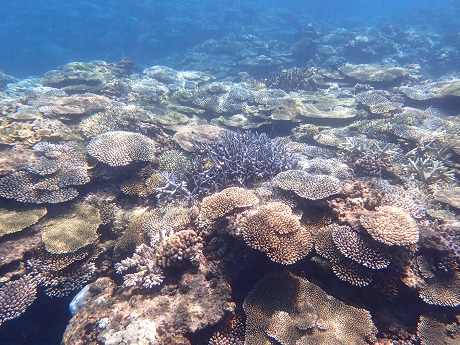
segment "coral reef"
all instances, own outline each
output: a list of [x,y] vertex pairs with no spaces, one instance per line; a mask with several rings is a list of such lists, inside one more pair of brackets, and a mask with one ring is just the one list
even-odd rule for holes
[[10,281],[1,286],[0,287],[0,325],[5,321],[13,319],[18,317],[25,312],[28,307],[35,301],[37,294],[37,281],[33,275],[25,275],[18,279],[19,280]]
[[81,248],[93,243],[97,242],[99,236],[97,232],[98,228],[102,221],[101,220],[98,209],[88,204],[81,203],[73,205],[65,210],[61,210],[61,213],[47,219],[43,224],[42,239],[48,252],[57,254],[62,253],[69,253],[74,252]]
[[375,212],[368,212],[361,214],[360,221],[362,225],[375,240],[391,246],[394,245],[403,246],[416,243],[419,239],[419,229],[414,219],[403,210],[397,207],[391,206],[382,206],[377,208]]
[[47,213],[47,209],[44,207],[38,207],[36,208],[27,208],[21,209],[11,210],[0,208],[0,237],[4,235],[14,233],[22,230],[34,224]]

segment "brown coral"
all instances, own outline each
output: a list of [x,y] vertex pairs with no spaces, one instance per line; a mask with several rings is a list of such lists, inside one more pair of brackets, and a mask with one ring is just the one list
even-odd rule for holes
[[292,209],[288,206],[280,202],[272,202],[263,206],[257,210],[245,216],[241,221],[240,226],[245,242],[253,248],[263,251],[272,261],[284,264],[291,264],[305,257],[311,250],[313,243],[312,237],[309,231],[301,225],[297,216],[292,213]]
[[376,212],[368,212],[361,214],[360,221],[362,225],[375,240],[391,246],[393,245],[404,246],[417,243],[419,238],[419,229],[414,219],[406,212],[398,207],[388,206],[381,206],[376,209]]
[[428,304],[444,306],[456,307],[460,305],[460,273],[457,272],[453,274],[446,276],[437,276],[430,278],[425,279],[425,284],[422,285],[418,295]]
[[225,189],[218,193],[213,194],[204,198],[201,204],[201,216],[205,219],[216,219],[230,213],[236,209],[253,206],[259,202],[259,200],[253,191],[238,187],[231,187]]
[[369,312],[347,305],[331,296],[317,286],[307,280],[290,274],[280,275],[273,274],[266,277],[256,284],[252,291],[247,296],[243,305],[247,318],[245,344],[271,345],[273,338],[284,344],[348,344],[363,345],[367,344],[367,339],[375,334],[375,329]]
[[420,339],[421,345],[436,345],[440,344],[453,345],[460,343],[460,333],[459,329],[460,323],[458,317],[456,322],[450,323],[445,321],[443,316],[435,313],[428,313],[420,316],[420,319],[417,325],[417,334]]
[[336,246],[344,256],[366,267],[373,269],[379,269],[386,268],[390,263],[390,255],[383,247],[354,231],[349,226],[337,226],[333,232],[333,239]]
[[0,287],[0,325],[5,321],[16,318],[25,312],[28,307],[35,301],[37,293],[37,280],[31,274],[20,277],[18,280],[10,281]]

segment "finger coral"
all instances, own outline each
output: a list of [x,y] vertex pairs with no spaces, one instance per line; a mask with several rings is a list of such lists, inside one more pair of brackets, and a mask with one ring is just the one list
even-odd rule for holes
[[152,161],[155,156],[155,142],[143,134],[124,131],[110,131],[93,137],[87,146],[87,150],[89,154],[98,160],[111,166],[125,166],[134,161]]
[[292,209],[288,206],[280,202],[273,202],[262,206],[257,210],[245,216],[241,221],[240,225],[245,242],[253,248],[257,249],[265,253],[272,261],[286,265],[291,264],[305,257],[311,250],[313,243],[312,237],[309,231],[301,225],[297,216],[292,213]]
[[417,243],[419,239],[419,229],[417,224],[413,218],[405,211],[399,208],[391,206],[383,206],[376,208],[376,212],[368,212],[361,214],[360,221],[362,225],[375,240],[391,246],[393,245],[404,246]]

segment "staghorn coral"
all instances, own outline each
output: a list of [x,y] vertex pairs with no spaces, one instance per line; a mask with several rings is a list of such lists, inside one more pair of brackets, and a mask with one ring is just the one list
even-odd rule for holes
[[418,157],[414,160],[408,157],[408,163],[403,166],[410,174],[426,184],[434,184],[441,181],[451,181],[455,180],[455,170],[444,165],[442,161],[430,158],[424,158]]
[[83,203],[78,203],[64,209],[60,209],[61,212],[43,222],[43,226],[42,239],[48,252],[56,254],[63,253],[69,253],[74,252],[83,247],[98,241],[98,235],[97,231],[99,226],[102,222],[99,213],[98,209],[93,206]]
[[273,183],[278,187],[284,190],[292,191],[299,196],[311,200],[317,200],[326,198],[334,194],[339,194],[342,190],[340,182],[337,178],[327,175],[314,175],[302,170],[290,170],[280,173],[274,178]]
[[166,187],[157,188],[158,198],[168,200],[175,196],[191,200],[203,195],[209,194],[232,185],[242,185],[247,186],[255,182],[272,177],[281,171],[294,167],[297,163],[297,159],[287,145],[278,140],[271,139],[264,133],[240,132],[234,133],[229,131],[222,133],[220,139],[207,143],[194,142],[195,150],[191,167],[180,174],[168,173],[163,174],[166,180]]
[[262,206],[255,211],[245,215],[239,224],[245,241],[248,245],[265,253],[272,261],[286,265],[291,264],[305,257],[311,250],[313,243],[312,236],[308,230],[300,224],[298,217],[292,213],[292,209],[288,206],[280,202],[273,202]]
[[125,166],[134,161],[152,161],[155,156],[155,142],[151,139],[139,133],[135,133],[123,131],[110,131],[93,137],[87,146],[87,150],[89,154],[98,160],[111,166]]
[[270,345],[274,339],[283,344],[348,344],[363,345],[367,344],[367,340],[375,335],[375,330],[370,313],[366,310],[349,306],[329,295],[320,288],[307,280],[290,274],[280,275],[273,274],[267,276],[255,285],[245,299],[243,306],[247,318],[245,344]]
[[119,263],[115,264],[115,269],[117,273],[121,274],[132,267],[136,268],[137,272],[131,273],[126,273],[123,275],[124,285],[128,287],[131,286],[139,285],[145,288],[151,288],[156,285],[160,285],[163,281],[164,278],[162,270],[158,266],[157,257],[155,249],[144,244],[141,244],[136,248],[135,252],[131,258],[126,258]]
[[407,75],[407,71],[405,69],[398,67],[364,64],[355,65],[349,64],[345,64],[339,68],[340,72],[347,76],[358,80],[362,82],[387,82],[395,80],[403,77]]
[[401,208],[390,206],[380,206],[382,207],[377,207],[375,212],[367,212],[362,214],[360,218],[360,222],[367,231],[376,241],[381,242],[390,246],[395,245],[400,246],[404,246],[417,243],[419,239],[419,229],[414,219]]
[[349,226],[337,226],[333,232],[333,239],[336,246],[344,256],[366,267],[373,269],[379,269],[386,268],[390,263],[390,255],[383,247],[354,231]]
[[253,191],[238,187],[230,187],[202,199],[200,216],[205,219],[216,219],[230,213],[239,208],[244,208],[256,205],[259,201],[259,200]]
[[25,312],[28,307],[34,302],[37,296],[37,279],[31,274],[27,274],[16,280],[7,282],[0,287],[0,325],[4,322],[18,317]]
[[18,232],[34,224],[47,213],[47,209],[44,207],[37,207],[35,208],[20,208],[13,210],[8,209],[0,208],[0,237],[4,236],[2,235]]

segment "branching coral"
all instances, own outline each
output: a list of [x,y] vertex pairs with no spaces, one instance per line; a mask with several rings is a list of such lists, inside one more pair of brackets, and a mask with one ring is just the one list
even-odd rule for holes
[[158,267],[157,258],[155,249],[144,244],[142,244],[137,247],[133,257],[124,259],[119,263],[115,264],[115,270],[120,274],[132,267],[136,268],[138,272],[130,273],[125,273],[123,276],[125,286],[131,286],[140,285],[146,288],[151,288],[156,285],[160,285],[163,281],[164,278],[162,270]]

